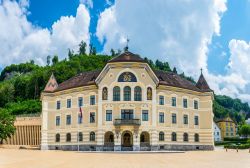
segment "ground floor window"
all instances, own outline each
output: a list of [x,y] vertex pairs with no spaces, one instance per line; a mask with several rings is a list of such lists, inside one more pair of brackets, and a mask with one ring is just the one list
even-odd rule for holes
[[90,141],[95,141],[95,133],[94,132],[90,132]]
[[78,135],[78,140],[79,142],[83,141],[83,136],[82,132],[79,132]]
[[159,135],[159,141],[164,141],[164,132],[160,132]]
[[188,142],[188,135],[189,134],[185,133],[183,135],[183,141]]
[[195,142],[199,142],[199,134],[196,133],[194,136]]
[[71,140],[71,135],[72,134],[68,133],[66,135],[66,142],[70,142]]
[[60,134],[58,132],[56,135],[56,142],[60,142]]
[[173,140],[171,141],[177,141],[177,136],[175,132],[173,132],[172,135],[171,139]]

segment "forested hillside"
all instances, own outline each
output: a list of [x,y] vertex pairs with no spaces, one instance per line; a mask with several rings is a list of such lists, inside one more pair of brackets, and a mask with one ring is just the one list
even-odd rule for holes
[[[58,84],[81,72],[98,69],[102,69],[109,60],[120,53],[120,51],[116,52],[111,49],[111,55],[97,55],[94,47],[90,45],[90,52],[86,54],[86,45],[83,41],[79,46],[79,54],[75,54],[69,49],[68,58],[63,60],[58,60],[58,56],[47,56],[47,66],[42,66],[36,65],[32,59],[29,63],[13,64],[4,68],[1,73],[0,78],[0,107],[9,110],[14,115],[40,113],[41,111],[40,93],[44,88],[52,72],[55,74]],[[246,116],[250,114],[250,109],[248,103],[242,103],[240,99],[235,99],[225,96],[216,95],[214,103],[214,112],[216,118],[221,118],[229,115],[238,122],[244,121]],[[162,62],[158,60],[154,62],[146,58],[145,59],[153,69],[168,71],[172,71],[177,73],[176,68],[171,69],[168,62]],[[181,76],[193,82],[196,82],[190,77],[186,77],[184,73],[180,73]]]

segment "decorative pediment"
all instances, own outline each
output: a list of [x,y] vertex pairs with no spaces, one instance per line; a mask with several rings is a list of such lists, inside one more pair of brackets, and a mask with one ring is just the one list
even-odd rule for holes
[[121,104],[119,107],[124,109],[135,108],[135,106],[136,105],[127,103],[125,104]]

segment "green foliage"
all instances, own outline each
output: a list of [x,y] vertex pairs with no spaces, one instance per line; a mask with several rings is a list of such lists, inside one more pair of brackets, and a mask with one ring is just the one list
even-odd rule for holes
[[248,143],[246,144],[239,144],[241,145],[232,144],[224,145],[224,148],[233,149],[249,149],[250,148],[250,144]]
[[239,130],[239,134],[245,137],[246,137],[250,136],[250,125],[245,124],[241,126]]
[[14,134],[15,130],[14,124],[15,118],[15,116],[11,115],[11,114],[8,110],[4,109],[1,109],[0,107],[0,143],[4,140],[5,140],[9,137]]
[[222,95],[215,95],[215,99],[213,105],[213,110],[215,117],[215,119],[225,118],[225,117],[229,116],[235,121],[240,124],[243,124],[245,120],[246,115],[249,113],[250,113],[250,109],[248,103],[242,103],[240,99],[232,99],[231,97]]
[[34,114],[39,112],[40,114],[41,110],[41,104],[39,100],[24,100],[26,101],[17,102],[7,103],[5,107],[10,113],[14,115],[29,114]]

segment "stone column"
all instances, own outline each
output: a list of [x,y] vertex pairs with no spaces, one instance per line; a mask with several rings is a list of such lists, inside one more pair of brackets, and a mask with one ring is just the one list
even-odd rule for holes
[[158,150],[158,138],[156,129],[157,123],[157,115],[158,115],[156,106],[157,104],[157,95],[156,90],[154,87],[152,90],[152,126],[151,137],[150,135],[151,139],[150,141],[151,145],[150,143],[151,147],[151,150]]
[[133,151],[140,151],[140,138],[138,132],[134,132],[133,137]]
[[98,151],[102,151],[103,150],[104,140],[104,132],[102,128],[102,124],[103,126],[102,121],[102,88],[99,88],[98,91],[98,113],[97,117],[98,117],[97,123],[97,127],[98,129],[96,134],[97,142],[96,150]]
[[46,150],[50,149],[48,147],[48,102],[44,101],[43,100],[42,107],[42,128],[41,132],[42,136],[41,141],[41,150]]
[[116,131],[114,135],[114,151],[121,151],[121,140],[122,136],[121,138],[121,133],[122,132]]
[[158,134],[156,130],[155,129],[151,131],[151,137],[150,144],[151,142],[150,146],[151,144],[151,150],[154,151],[158,150]]

